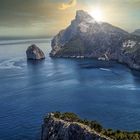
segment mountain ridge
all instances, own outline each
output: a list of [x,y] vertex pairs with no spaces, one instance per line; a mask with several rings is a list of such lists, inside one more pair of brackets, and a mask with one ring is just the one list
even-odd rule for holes
[[91,16],[86,12],[82,10],[78,10],[76,13],[75,19],[71,21],[71,23],[65,30],[61,30],[53,39],[51,44],[52,48],[52,50],[50,54],[51,57],[62,57],[83,58],[94,58],[102,60],[115,60],[119,62],[127,64],[129,67],[135,69],[140,70],[140,56],[138,52],[140,51],[140,37],[130,34],[126,31],[118,27],[117,27],[105,22],[98,22]]

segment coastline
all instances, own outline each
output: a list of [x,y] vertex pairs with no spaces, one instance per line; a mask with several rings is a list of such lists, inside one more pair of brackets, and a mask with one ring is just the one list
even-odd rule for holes
[[68,112],[63,113],[57,112],[51,112],[53,113],[49,113],[44,119],[44,122],[42,126],[41,140],[55,140],[59,139],[76,140],[87,140],[85,139],[91,140],[95,140],[93,139],[100,140],[140,140],[140,131],[135,131],[131,132],[118,130],[106,129],[102,127],[99,123],[95,121],[91,121],[84,119],[80,119],[76,114]]
[[100,59],[96,57],[92,57],[78,56],[59,56],[55,55],[57,56],[53,56],[50,54],[48,55],[52,58],[59,58],[72,59],[91,59],[104,62],[105,61],[106,62],[110,61],[115,62],[119,64],[121,64],[128,67],[130,70],[134,70],[140,72],[140,68],[136,68],[132,67],[128,64],[115,59],[103,60],[98,60]]

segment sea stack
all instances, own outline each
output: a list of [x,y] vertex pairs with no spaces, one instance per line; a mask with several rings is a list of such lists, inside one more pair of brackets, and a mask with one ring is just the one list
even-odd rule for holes
[[45,59],[45,56],[42,50],[34,44],[30,46],[29,46],[26,51],[27,59],[30,60],[38,60]]

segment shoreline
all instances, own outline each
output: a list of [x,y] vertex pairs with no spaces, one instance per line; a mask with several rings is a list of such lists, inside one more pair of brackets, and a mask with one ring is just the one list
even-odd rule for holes
[[58,58],[71,59],[88,59],[93,60],[91,59],[104,62],[112,62],[110,61],[115,62],[117,63],[125,66],[131,70],[133,71],[137,71],[140,72],[140,68],[138,69],[139,68],[134,68],[130,66],[128,66],[130,65],[124,62],[119,62],[121,61],[113,59],[107,60],[99,60],[99,58],[95,57],[86,57],[82,56],[82,57],[77,56],[79,57],[75,56],[52,56],[50,53],[49,56],[54,59],[55,57],[55,59]]

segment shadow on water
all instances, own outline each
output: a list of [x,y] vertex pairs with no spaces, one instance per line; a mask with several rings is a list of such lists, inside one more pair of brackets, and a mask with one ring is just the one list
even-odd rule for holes
[[131,71],[132,75],[138,78],[140,78],[140,71],[132,70]]
[[79,65],[81,68],[86,69],[92,69],[95,68],[93,69],[98,68],[96,69],[101,68],[110,68],[114,67],[114,63],[113,62],[105,61],[94,61],[96,60],[88,62],[80,63]]
[[52,62],[60,62],[60,61],[64,62],[62,61],[67,62],[71,62],[75,63],[76,62],[81,68],[85,69],[100,68],[104,67],[105,68],[109,68],[114,66],[115,64],[115,62],[113,61],[100,61],[95,59],[87,58],[83,59],[71,58],[57,58],[53,57],[50,59],[54,61]]
[[32,91],[30,95],[31,95],[31,97],[33,92],[35,95],[37,88],[36,90],[37,86],[40,90],[39,85],[40,87],[42,83],[43,84],[45,80],[44,73],[45,70],[44,69],[45,60],[43,59],[41,60],[27,60],[27,76],[28,86],[31,87],[31,91]]
[[[28,75],[30,78],[30,75],[41,75],[42,73],[42,69],[43,71],[45,63],[45,59],[41,59],[43,60],[27,60],[27,70],[29,75]],[[38,78],[39,78],[39,77],[38,76]]]
[[45,59],[40,59],[42,60],[27,60],[27,66],[31,68],[33,67],[37,67],[41,66],[45,63]]
[[140,84],[140,71],[132,70],[131,69],[131,73],[133,76],[134,80],[136,84]]

